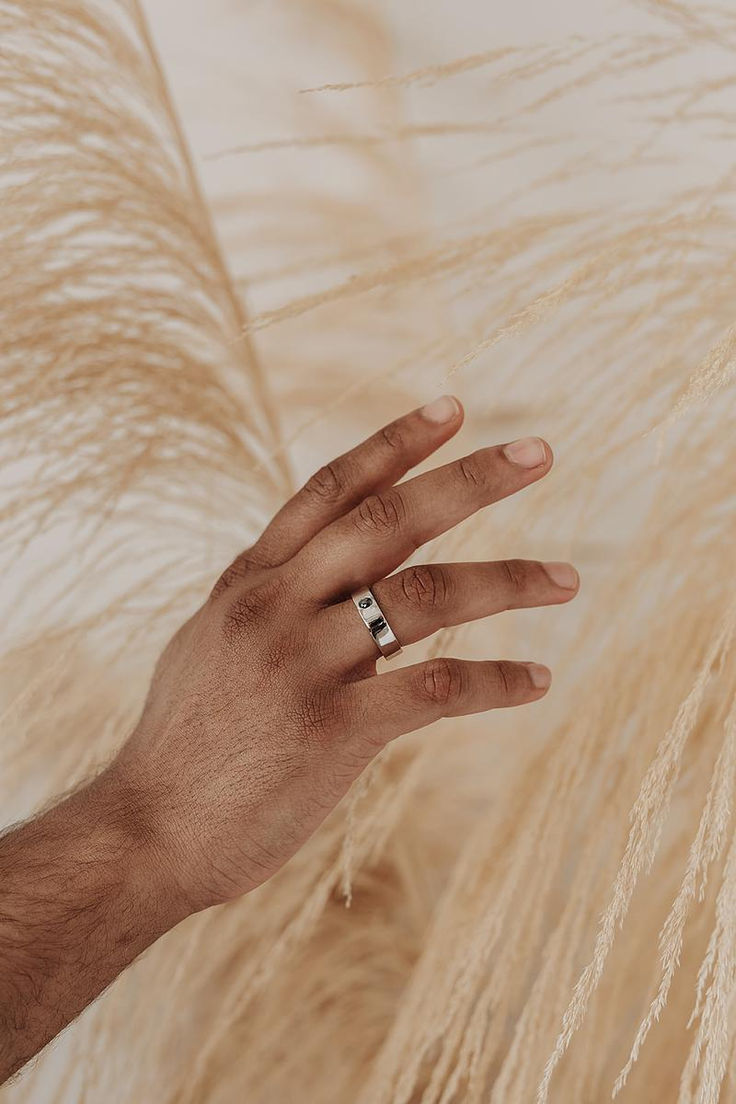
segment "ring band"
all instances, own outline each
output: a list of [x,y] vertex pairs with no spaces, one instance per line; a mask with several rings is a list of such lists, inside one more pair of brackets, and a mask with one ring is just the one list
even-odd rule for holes
[[388,658],[400,654],[402,649],[378,603],[374,594],[370,588],[362,588],[352,593],[351,597],[362,619],[372,636],[383,657]]

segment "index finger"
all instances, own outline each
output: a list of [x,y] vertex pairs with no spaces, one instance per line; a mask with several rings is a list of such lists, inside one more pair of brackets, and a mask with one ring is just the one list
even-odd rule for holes
[[378,430],[359,445],[322,467],[308,481],[277,513],[247,556],[265,566],[275,566],[291,558],[319,531],[348,511],[367,496],[391,486],[409,470],[428,457],[457,432],[463,421],[463,410],[458,398],[445,395],[399,418]]

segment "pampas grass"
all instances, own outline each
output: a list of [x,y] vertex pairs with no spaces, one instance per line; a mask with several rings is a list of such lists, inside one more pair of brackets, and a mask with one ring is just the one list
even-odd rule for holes
[[[4,655],[1,664],[7,821],[94,770],[133,725],[155,653],[235,550],[247,542],[312,463],[347,445],[366,426],[451,379],[469,409],[462,448],[531,431],[549,437],[559,457],[549,481],[439,540],[423,557],[574,557],[585,581],[576,609],[519,613],[445,632],[422,650],[546,659],[555,668],[555,689],[545,704],[503,715],[455,720],[393,744],[309,844],[273,881],[242,900],[192,918],[161,940],[3,1094],[6,1100],[418,1104],[625,1100],[713,1104],[733,1096],[736,875],[732,806],[736,764],[733,550],[736,546],[733,273],[735,231],[729,97],[736,22],[727,7],[645,3],[611,35],[576,33],[544,45],[490,42],[461,57],[431,57],[426,40],[403,71],[394,65],[392,16],[347,0],[283,0],[269,78],[291,91],[253,131],[206,153],[204,192],[141,10],[134,3],[0,1],[2,324]],[[214,175],[237,164],[237,190]],[[305,20],[316,60],[305,64]]]

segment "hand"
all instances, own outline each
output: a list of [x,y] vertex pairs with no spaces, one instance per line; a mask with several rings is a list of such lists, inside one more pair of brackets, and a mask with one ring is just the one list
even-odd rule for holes
[[570,565],[515,561],[418,566],[391,575],[416,549],[485,506],[514,493],[545,475],[553,464],[550,447],[537,438],[482,450],[396,486],[399,479],[457,432],[464,417],[459,402],[448,396],[391,424],[317,473],[278,513],[257,542],[226,569],[205,604],[174,637],[159,661],[140,723],[111,769],[128,794],[134,792],[190,912],[241,894],[272,876],[316,829],[368,763],[389,740],[442,718],[532,702],[544,696],[551,678],[547,668],[531,663],[436,659],[376,675],[377,648],[349,596],[355,588],[370,585],[401,644],[411,644],[440,629],[511,608],[567,602],[578,590],[578,576]]

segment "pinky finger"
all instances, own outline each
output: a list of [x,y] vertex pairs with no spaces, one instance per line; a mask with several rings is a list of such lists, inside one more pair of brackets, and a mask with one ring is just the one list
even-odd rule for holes
[[548,691],[552,676],[548,668],[539,664],[504,661],[467,661],[451,658],[436,658],[422,663],[352,683],[348,692],[357,695],[357,713],[365,719],[366,735],[378,744],[383,744],[396,737],[427,725],[443,717],[468,715],[494,709],[521,705],[538,700]]

